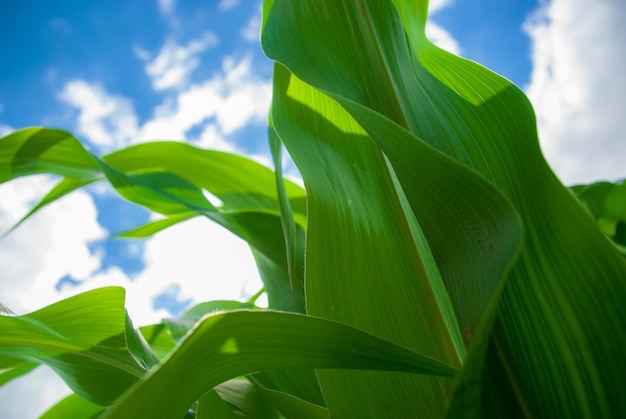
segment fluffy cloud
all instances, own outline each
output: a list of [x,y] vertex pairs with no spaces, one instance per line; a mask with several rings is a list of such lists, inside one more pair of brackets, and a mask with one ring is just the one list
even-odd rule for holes
[[49,299],[54,300],[104,286],[120,286],[126,289],[126,306],[135,325],[145,325],[159,322],[162,318],[172,317],[170,310],[173,306],[181,309],[190,304],[219,299],[245,299],[259,290],[262,286],[254,260],[245,242],[205,218],[197,218],[171,228],[155,236],[147,241],[143,258],[147,267],[137,276],[131,279],[116,266],[90,276],[77,287],[68,287],[60,294],[52,295]]
[[626,3],[621,0],[554,0],[537,11],[524,25],[533,43],[533,71],[527,92],[537,112],[539,132],[544,153],[560,178],[567,184],[592,181],[600,179],[617,179],[626,176],[624,160],[626,156],[626,140],[623,133],[624,113],[626,106],[626,79],[622,76],[626,65],[626,39],[623,35],[623,23],[626,19]]
[[461,49],[458,43],[450,33],[443,28],[432,21],[428,21],[426,27],[426,35],[431,42],[443,49],[454,54],[459,55],[461,54]]
[[[11,381],[0,389],[0,417],[8,419],[17,418],[34,418],[38,417],[46,410],[67,395],[71,394],[71,390],[65,384],[53,371],[46,367],[42,366],[25,376]],[[25,398],[24,395],[30,395]]]
[[171,315],[164,310],[155,310],[154,297],[164,294],[180,302],[191,300],[197,302],[216,299],[237,299],[246,298],[260,289],[262,285],[252,256],[246,243],[212,222],[204,218],[196,218],[164,231],[147,242],[144,258],[147,268],[129,284],[126,284],[128,306],[134,321],[138,324],[146,324]]
[[[203,33],[201,37],[184,46],[178,44],[172,40],[167,41],[157,56],[146,64],[146,73],[151,77],[154,90],[163,90],[183,87],[187,82],[190,75],[200,64],[200,60],[196,55],[216,45],[220,42],[215,34],[207,31]],[[138,58],[146,58],[146,54],[137,54],[138,50],[134,48]]]
[[[426,25],[425,32],[428,39],[436,45],[445,50],[457,55],[461,55],[461,49],[458,42],[454,38],[448,31],[436,23],[431,19],[429,19]],[[432,16],[438,11],[453,4],[453,0],[435,0],[429,2],[429,15]]]
[[430,0],[429,3],[429,14],[432,14],[441,9],[445,7],[447,7],[453,4],[455,2],[452,0]]
[[[188,86],[175,94],[166,97],[160,105],[155,108],[153,117],[140,126],[130,99],[108,93],[103,87],[96,83],[89,83],[83,80],[75,80],[66,84],[59,95],[60,100],[78,110],[78,116],[76,126],[77,133],[97,146],[104,152],[139,142],[160,139],[181,140],[185,139],[194,144],[227,151],[234,151],[234,146],[225,140],[227,136],[253,122],[264,122],[271,103],[271,82],[255,76],[252,69],[252,61],[250,57],[245,57],[239,61],[227,56],[223,61],[222,70],[206,81]],[[202,134],[190,136],[189,132],[198,127]]]
[[[89,243],[104,237],[106,233],[99,225],[96,218],[96,208],[91,198],[87,193],[80,191],[73,193],[62,200],[52,204],[0,241],[0,272],[2,272],[0,300],[14,311],[21,313],[31,311],[58,300],[60,295],[52,291],[55,283],[62,277],[69,275],[78,279],[87,278],[100,267],[100,258],[89,251]],[[47,177],[32,177],[13,181],[0,187],[0,231],[5,232],[28,211],[31,205],[51,187],[52,181]]]
[[63,102],[75,108],[78,112],[76,132],[106,151],[126,145],[137,135],[138,121],[131,101],[123,97],[109,94],[100,84],[92,84],[82,80],[72,80],[65,85],[57,97]]
[[[202,301],[208,299],[238,299],[261,288],[261,283],[252,257],[246,244],[226,231],[205,219],[195,219],[165,231],[147,241],[143,257],[146,269],[132,280],[116,266],[97,272],[98,264],[89,265],[90,269],[62,271],[42,262],[32,264],[47,273],[32,289],[47,289],[59,278],[68,274],[77,279],[87,279],[77,286],[63,288],[61,293],[47,293],[49,300],[35,299],[26,308],[31,309],[72,294],[107,285],[123,286],[127,291],[127,304],[134,320],[140,324],[155,322],[172,314],[154,305],[154,298],[168,299],[172,302]],[[88,139],[105,148],[113,148],[107,138],[117,139],[115,147],[152,139],[186,139],[191,143],[215,149],[235,151],[235,147],[224,138],[253,121],[265,121],[271,99],[271,83],[254,76],[250,57],[237,61],[230,57],[225,57],[221,71],[202,83],[192,85],[167,98],[155,110],[153,118],[139,126],[130,100],[108,94],[102,87],[79,80],[68,83],[59,96],[62,101],[79,108],[78,129]],[[99,261],[85,248],[79,261]],[[13,212],[13,218],[26,212],[27,198],[18,201],[25,203]],[[63,239],[61,221],[54,221],[56,239]],[[65,242],[61,247],[69,255],[82,253]],[[38,229],[34,219],[24,225],[23,229]],[[28,197],[41,196],[43,188],[34,189]],[[16,254],[24,255],[25,247],[14,247]],[[102,232],[88,236],[91,241],[103,236]],[[66,198],[58,204],[77,205]],[[19,289],[15,294],[30,294],[28,289]],[[248,283],[250,288],[242,294],[242,283]],[[188,135],[189,131],[199,127],[199,134]],[[63,225],[74,221],[70,214]],[[52,245],[41,243],[46,250]],[[15,244],[7,241],[7,249]],[[34,273],[23,273],[30,277],[35,277]],[[85,233],[92,231],[83,227]]]
[[225,141],[224,137],[252,122],[260,122],[265,120],[271,101],[271,81],[257,79],[253,74],[251,58],[245,58],[238,62],[231,57],[224,57],[222,71],[204,82],[190,86],[165,102],[155,110],[155,117],[143,125],[138,136],[139,141],[157,138],[170,138],[175,139],[188,137],[186,133],[193,128],[204,125],[203,134],[196,138],[187,138],[191,143],[207,145],[208,138],[212,147],[233,152],[233,146]]

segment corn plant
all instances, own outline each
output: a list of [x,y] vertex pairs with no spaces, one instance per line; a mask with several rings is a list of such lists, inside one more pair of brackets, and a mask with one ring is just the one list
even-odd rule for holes
[[[68,132],[45,128],[25,128],[0,139],[0,182],[38,173],[56,174],[62,179],[24,218],[80,187],[107,180],[121,196],[164,216],[121,235],[127,238],[146,237],[192,217],[206,217],[247,241],[255,258],[270,306],[263,310],[251,302],[215,301],[198,304],[177,318],[135,329],[124,309],[124,290],[109,287],[81,294],[26,315],[15,315],[3,305],[0,320],[0,384],[46,363],[76,392],[48,410],[44,417],[107,418],[257,417],[261,418],[624,417],[626,412],[624,361],[626,305],[626,264],[623,256],[626,219],[626,184],[600,184],[573,188],[580,200],[556,178],[540,152],[533,109],[521,90],[484,67],[441,50],[426,40],[427,0],[265,0],[260,40],[267,56],[275,61],[273,102],[268,120],[268,135],[275,165],[274,171],[239,156],[172,142],[143,143],[97,158]],[[303,176],[304,189],[282,177],[281,147],[285,146]],[[223,203],[216,207],[204,196],[206,190]]]

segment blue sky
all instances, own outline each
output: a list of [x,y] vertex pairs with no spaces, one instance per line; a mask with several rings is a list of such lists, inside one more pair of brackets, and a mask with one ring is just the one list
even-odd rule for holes
[[[0,135],[25,126],[40,125],[69,129],[97,153],[152,139],[182,140],[200,146],[242,153],[262,162],[270,162],[264,125],[271,97],[271,64],[263,55],[258,40],[260,1],[248,0],[40,1],[0,1],[0,52],[4,60],[0,76]],[[451,51],[478,62],[502,74],[526,90],[536,109],[542,147],[549,161],[566,184],[625,177],[626,140],[622,128],[626,106],[626,41],[621,32],[626,10],[624,0],[499,0],[451,1],[431,1],[431,21],[426,33],[437,43]],[[0,300],[17,312],[27,312],[77,292],[105,285],[126,286],[129,311],[139,325],[172,315],[193,302],[221,298],[243,299],[261,287],[253,262],[244,243],[205,220],[192,220],[145,241],[114,241],[109,236],[149,220],[149,213],[117,198],[105,185],[78,192],[47,208],[0,243]],[[0,389],[0,418],[32,418],[67,391],[43,368],[27,378]],[[5,231],[53,184],[46,176],[0,185],[0,230]],[[38,396],[22,405],[19,400],[30,391]]]

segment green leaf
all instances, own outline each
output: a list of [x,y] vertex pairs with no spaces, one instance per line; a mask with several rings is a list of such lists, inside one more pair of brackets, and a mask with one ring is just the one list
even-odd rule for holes
[[[27,129],[18,131],[0,140],[0,166],[6,173],[0,182],[28,174],[46,173],[76,176],[65,178],[50,191],[17,225],[48,204],[72,191],[105,177],[123,197],[158,213],[165,214],[169,217],[127,232],[123,237],[144,237],[197,215],[204,215],[245,240],[252,246],[267,292],[270,307],[289,311],[304,312],[304,296],[302,284],[302,270],[296,267],[294,271],[301,275],[297,280],[290,281],[287,254],[279,213],[276,180],[271,170],[249,159],[227,153],[200,149],[182,143],[162,142],[132,146],[98,159],[85,150],[75,138],[65,131],[49,129]],[[303,204],[306,195],[303,188],[284,179],[281,197],[288,199],[296,220],[303,224],[306,217]],[[298,253],[295,258],[301,266],[303,255],[303,225],[297,225],[296,230]],[[203,188],[223,201],[223,207],[215,208],[203,194]],[[64,158],[61,152],[68,152],[72,159]],[[61,147],[58,153],[44,151]],[[85,164],[90,170],[75,170]],[[14,174],[12,166],[19,168]],[[28,152],[19,151],[20,147]]]
[[163,358],[176,346],[176,342],[173,339],[166,325],[162,323],[152,325],[144,326],[139,329],[139,331],[152,351],[156,354],[159,359]]
[[234,311],[208,316],[181,342],[176,350],[158,367],[126,394],[104,414],[103,418],[154,417],[180,417],[192,403],[218,384],[244,374],[262,370],[314,368],[350,368],[392,370],[453,377],[456,371],[453,367],[401,347],[343,324],[317,318],[290,313],[266,311]]
[[[302,402],[325,407],[326,405],[325,400],[318,383],[318,378],[314,370],[309,370],[300,369],[296,370],[286,370],[264,371],[246,376],[254,384],[267,390],[275,391],[302,400]],[[280,409],[280,406],[276,405]]]
[[174,341],[179,342],[194,326],[203,316],[217,312],[238,310],[241,309],[259,309],[255,305],[238,301],[226,300],[217,300],[200,303],[194,306],[186,311],[176,319],[164,319],[163,322],[167,327]]
[[[436,221],[425,219],[418,208],[429,201],[410,202],[414,185],[402,174],[401,161],[392,159],[392,151],[400,152],[399,144],[384,146],[373,130],[386,118],[432,147],[462,163],[491,183],[513,206],[523,222],[525,246],[511,270],[498,305],[498,312],[484,369],[482,365],[487,342],[478,342],[479,354],[471,347],[466,372],[459,384],[451,412],[461,404],[470,408],[461,411],[468,416],[504,416],[511,410],[499,411],[497,406],[517,406],[525,416],[625,416],[626,402],[614,389],[626,387],[625,377],[605,361],[619,359],[626,343],[626,335],[617,333],[626,314],[622,301],[626,296],[626,264],[567,190],[559,182],[545,162],[538,145],[534,115],[530,103],[518,88],[485,68],[436,48],[424,37],[427,1],[309,1],[293,2],[278,0],[265,3],[262,40],[266,54],[282,63],[301,80],[335,98],[383,148],[440,267],[451,296],[456,292],[450,286],[438,254]],[[279,127],[276,101],[273,110],[275,126],[303,174],[311,202],[319,192],[313,170],[304,171],[288,141],[306,143],[297,135],[283,135]],[[316,223],[327,223],[330,215],[318,218],[310,210],[306,259],[308,265]],[[459,209],[463,213],[474,212],[481,204],[482,196],[469,198]],[[329,109],[321,109],[313,97],[299,100],[332,120]],[[306,164],[326,168],[328,157],[318,152]],[[342,180],[351,177],[347,160],[343,170],[332,169],[332,176]],[[329,145],[311,144],[298,154],[305,154]],[[494,266],[506,267],[511,262],[501,258]],[[491,301],[483,311],[489,315],[496,303]],[[395,318],[413,316],[406,310]],[[365,246],[372,246],[372,240],[361,240]],[[410,157],[424,149],[416,146]],[[379,203],[368,198],[370,207]],[[365,169],[361,169],[360,178],[365,179]],[[422,167],[413,167],[420,176]],[[366,119],[377,113],[382,117]],[[334,242],[326,237],[321,243]]]
[[217,418],[232,419],[236,418],[230,405],[223,400],[221,398],[213,389],[200,398],[197,405],[196,416],[195,414],[196,419],[210,419]]
[[147,238],[174,225],[198,216],[197,212],[184,212],[178,214],[172,215],[165,218],[156,220],[116,235],[117,238],[131,238],[135,239],[140,238]]
[[0,316],[0,358],[5,357],[46,364],[54,370],[68,385],[77,394],[95,404],[106,405],[111,403],[146,371],[138,365],[126,349],[125,332],[124,289],[114,287],[109,287],[87,292],[56,303],[39,310],[23,316]]
[[249,381],[244,379],[233,379],[225,382],[215,387],[214,391],[217,393],[222,400],[232,406],[234,411],[238,417],[265,419],[279,418],[278,412],[268,401],[264,396],[260,389]]
[[191,210],[201,213],[218,211],[216,209],[193,183],[177,175],[167,172],[152,172],[132,174],[125,174],[101,162],[103,171],[110,182],[115,188],[119,194],[130,201],[146,207],[155,212],[168,215],[187,213]]
[[328,411],[325,407],[312,403],[287,393],[266,388],[255,382],[266,399],[284,415],[288,418],[309,419],[330,419],[330,415]]
[[137,363],[147,370],[159,363],[159,359],[139,331],[140,330],[135,329],[127,312],[126,311],[125,324],[125,337],[127,344],[129,353],[130,353]]
[[298,287],[303,280],[304,264],[304,235],[302,229],[297,229],[292,209],[287,196],[282,170],[282,143],[277,134],[271,125],[271,115],[270,117],[270,126],[268,131],[269,141],[275,168],[276,184],[278,195],[282,226],[285,238],[289,276],[292,289]]
[[623,254],[626,255],[626,180],[617,183],[605,182],[598,182],[588,185],[578,185],[571,188],[581,202],[591,213],[596,219],[600,228],[618,247]]
[[[199,187],[208,191],[222,201],[225,210],[255,210],[260,209],[277,210],[277,196],[274,175],[271,170],[247,158],[219,151],[199,149],[183,143],[171,142],[155,142],[132,146],[103,157],[104,162],[122,172],[149,171],[165,171],[189,180]],[[305,196],[304,190],[293,182],[285,181],[286,193],[294,202],[295,209],[305,212],[300,199]]]
[[98,175],[99,169],[96,161],[90,153],[70,134],[64,131],[33,127],[15,131],[2,138],[0,142],[0,184],[22,176],[45,173],[71,177],[90,178]]
[[[308,218],[306,252],[306,290],[307,313],[344,322],[412,349],[444,360],[458,366],[464,354],[463,344],[453,311],[431,255],[419,253],[418,248],[421,232],[411,219],[398,195],[384,157],[356,123],[339,106],[333,106],[332,100],[309,89],[292,79],[284,78],[278,66],[275,70],[275,87],[272,113],[275,126],[303,176],[308,194]],[[445,396],[452,384],[450,380],[394,374],[318,371],[319,380],[331,415],[416,416],[434,408]],[[293,99],[301,93],[310,101],[310,106],[303,106]],[[429,339],[419,339],[422,333],[429,335]],[[344,392],[352,394],[354,398],[343,397]],[[390,406],[389,399],[398,401]],[[363,400],[357,407],[356,399]]]
[[75,394],[73,394],[60,401],[44,413],[39,419],[95,419],[105,409],[102,407],[91,403]]

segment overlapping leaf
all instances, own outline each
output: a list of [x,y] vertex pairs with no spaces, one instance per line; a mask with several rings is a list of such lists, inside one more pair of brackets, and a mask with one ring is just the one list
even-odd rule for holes
[[[444,224],[452,219],[446,213],[438,224],[433,211],[428,217],[429,198],[421,194],[415,181],[425,175],[418,161],[424,147],[417,142],[422,141],[464,164],[495,186],[520,214],[525,230],[525,247],[510,274],[500,302],[482,298],[478,312],[490,313],[498,302],[499,312],[489,350],[484,377],[485,393],[481,400],[481,377],[485,341],[479,342],[482,351],[468,359],[468,374],[458,388],[451,415],[462,405],[464,414],[505,415],[497,406],[516,406],[523,415],[574,416],[606,416],[626,414],[626,404],[615,389],[625,387],[624,377],[609,366],[605,359],[617,359],[626,342],[626,335],[617,333],[626,310],[620,302],[626,295],[626,265],[569,193],[550,171],[539,150],[532,107],[521,91],[507,81],[480,66],[437,49],[424,37],[427,1],[272,1],[265,2],[262,40],[265,51],[308,84],[330,95],[351,114],[384,152],[413,211],[433,252],[458,314],[463,312],[454,296],[478,278],[455,282],[454,275],[464,271],[468,261],[454,255],[456,244],[444,238],[451,237]],[[277,106],[284,113],[297,113],[287,108],[293,101],[273,106],[275,126],[302,171],[311,202],[307,262],[317,223],[326,222],[314,217],[315,194],[320,193],[316,172],[303,170],[303,166],[315,164],[297,156],[312,153],[317,165],[327,171],[328,158],[319,150],[329,141],[312,140],[292,131],[283,135],[277,121]],[[331,104],[322,110],[315,95],[306,93],[297,97],[294,104],[330,114]],[[477,194],[458,207],[461,214],[479,214],[485,194]],[[315,116],[301,111],[291,119],[305,128]],[[334,170],[327,179],[355,179],[349,170]],[[457,253],[484,247],[485,241],[478,233],[474,245],[458,248]],[[505,267],[509,264],[504,255],[491,254],[493,266]],[[329,302],[324,314],[333,316],[339,302]],[[307,288],[317,279],[307,271]],[[368,263],[365,259],[352,257],[353,264]],[[356,279],[349,281],[353,288],[364,282]],[[368,200],[368,210],[381,204]],[[307,144],[289,148],[289,141]],[[327,269],[341,275],[348,269]],[[356,178],[365,179],[366,170],[362,169]],[[357,160],[344,150],[345,160]],[[373,245],[361,236],[363,247]],[[288,86],[287,98],[297,89]],[[438,170],[431,175],[436,186]],[[336,213],[355,210],[335,208]],[[325,132],[329,138],[340,134]],[[402,128],[411,133],[399,135]],[[389,135],[381,135],[388,126]],[[327,260],[318,264],[330,266]],[[413,316],[408,308],[405,316]]]
[[598,182],[588,185],[576,185],[571,188],[580,200],[596,219],[601,230],[615,243],[622,254],[626,255],[626,179],[619,182],[614,183],[608,182]]
[[145,369],[138,364],[127,350],[125,339],[126,330],[124,305],[124,289],[111,287],[88,292],[59,302],[29,314],[21,316],[0,316],[0,361],[7,359],[20,359],[30,362],[44,363],[57,372],[74,392],[93,403],[104,405],[110,404],[132,384],[145,373]]
[[[126,237],[144,237],[198,215],[205,216],[247,241],[251,247],[266,287],[270,307],[282,310],[304,312],[304,302],[301,270],[292,267],[293,273],[298,272],[299,278],[290,279],[286,245],[282,229],[275,177],[271,170],[246,158],[227,153],[200,149],[182,143],[164,142],[137,145],[117,151],[100,159],[88,152],[75,137],[65,131],[40,128],[17,130],[0,140],[0,183],[22,176],[45,173],[65,176],[19,223],[50,203],[77,189],[103,179],[108,180],[123,197],[167,217],[137,228],[122,235]],[[302,244],[305,219],[305,190],[291,182],[281,180],[281,197],[292,213],[296,232]],[[204,196],[203,190],[208,191],[221,200],[223,205],[217,208]],[[289,258],[298,259],[293,253]]]
[[168,358],[110,408],[102,418],[127,418],[180,417],[191,404],[215,386],[232,378],[248,373],[265,370],[315,368],[351,368],[389,370],[438,375],[450,377],[456,373],[454,368],[434,359],[416,353],[343,324],[298,314],[267,311],[236,311],[211,315],[201,321]]

